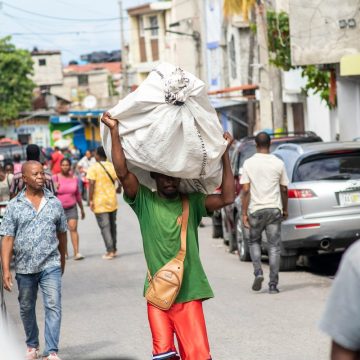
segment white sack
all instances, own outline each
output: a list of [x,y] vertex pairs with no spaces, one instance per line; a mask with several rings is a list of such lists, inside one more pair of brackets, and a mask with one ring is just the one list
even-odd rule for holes
[[[133,92],[120,101],[116,106],[109,110],[110,115],[119,121],[119,131],[129,170],[135,173],[141,183],[151,188],[155,189],[155,182],[150,176],[150,170],[170,176],[181,178],[180,190],[187,193],[197,191],[211,193],[221,184],[222,176],[222,165],[221,158],[226,148],[227,144],[223,137],[223,131],[215,111],[209,101],[205,84],[193,75],[167,63],[162,63],[153,70],[142,84]],[[101,133],[104,148],[109,159],[111,159],[111,136],[108,128],[101,123]],[[184,103],[176,106],[176,102]]]

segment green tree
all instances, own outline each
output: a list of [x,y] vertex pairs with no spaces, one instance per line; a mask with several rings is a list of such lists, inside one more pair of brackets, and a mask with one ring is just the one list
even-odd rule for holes
[[35,86],[30,77],[33,73],[33,62],[30,53],[26,50],[16,48],[11,42],[11,37],[0,38],[0,124],[3,124],[12,119],[16,119],[21,111],[29,110],[31,108],[32,92]]

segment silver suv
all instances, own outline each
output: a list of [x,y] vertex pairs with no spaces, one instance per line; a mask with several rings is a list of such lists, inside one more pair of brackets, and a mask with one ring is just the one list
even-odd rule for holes
[[[286,144],[281,145],[272,153],[284,161],[286,169],[290,182],[288,190],[289,200],[289,217],[282,224],[281,270],[290,270],[295,268],[298,255],[316,253],[320,251],[331,251],[345,248],[360,237],[360,146],[359,142],[338,142],[334,143]],[[239,250],[244,260],[249,260],[247,243],[248,235],[242,224],[237,223],[237,236],[239,244]],[[263,235],[264,251],[266,251],[266,236]],[[237,206],[241,206],[240,199],[237,199]]]

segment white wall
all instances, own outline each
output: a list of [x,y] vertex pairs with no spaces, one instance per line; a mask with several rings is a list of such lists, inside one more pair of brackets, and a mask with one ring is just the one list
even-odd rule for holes
[[340,141],[351,141],[356,137],[360,137],[360,76],[356,77],[342,78],[340,77],[337,82],[338,108],[338,112],[340,128]]
[[306,85],[306,79],[301,76],[301,72],[301,69],[292,70],[283,73],[283,93],[284,102],[288,103],[287,114],[288,112],[288,130],[293,131],[293,118],[290,103],[299,102],[304,102],[304,114],[305,130],[316,132],[325,141],[331,141],[335,140],[338,131],[337,120],[337,112],[329,110],[324,101],[323,102],[318,94],[310,94],[306,98],[301,92],[301,88]]
[[[32,59],[34,62],[34,75],[32,79],[38,86],[43,85],[49,85],[62,84],[63,80],[62,66],[61,59],[61,54],[54,54],[50,55],[33,55]],[[42,59],[46,61],[46,65],[40,66],[38,61]]]
[[307,125],[306,130],[315,131],[324,141],[328,141],[335,140],[331,133],[331,128],[330,115],[331,111],[326,107],[325,103],[320,101],[320,97],[317,95],[312,95],[307,97],[306,103],[307,105]]

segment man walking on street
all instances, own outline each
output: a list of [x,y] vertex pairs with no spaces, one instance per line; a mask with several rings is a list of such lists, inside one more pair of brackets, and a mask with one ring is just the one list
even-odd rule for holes
[[280,261],[281,221],[287,217],[288,196],[287,193],[288,180],[284,164],[280,159],[270,153],[271,138],[266,132],[260,132],[255,138],[257,153],[245,161],[243,167],[243,171],[240,182],[243,185],[242,190],[242,218],[244,226],[250,228],[249,247],[254,270],[255,277],[252,288],[255,292],[261,290],[262,284],[264,278],[261,263],[261,243],[262,233],[265,229],[267,239],[270,271],[269,292],[271,294],[279,293],[278,286],[278,276]]
[[10,269],[10,264],[13,254],[15,261],[15,269],[19,295],[20,313],[25,331],[27,348],[26,355],[26,360],[33,360],[38,358],[39,348],[39,331],[36,319],[36,302],[39,285],[43,295],[43,301],[45,309],[45,346],[43,354],[43,360],[60,360],[57,355],[61,320],[61,277],[64,271],[65,263],[67,221],[61,203],[51,192],[44,188],[45,177],[42,165],[34,161],[28,161],[22,166],[23,179],[26,187],[18,196],[9,202],[0,229],[0,235],[2,235],[1,259],[3,267],[3,283],[6,290],[11,291],[13,285]]
[[113,164],[108,161],[103,147],[101,146],[96,149],[95,157],[97,162],[88,169],[87,178],[90,182],[89,197],[89,202],[91,210],[94,212],[98,225],[99,225],[106,249],[106,253],[103,255],[103,259],[110,260],[114,258],[117,254],[117,234],[116,221],[117,207],[116,186],[117,178]]
[[[10,190],[10,197],[12,198],[16,196],[25,186],[25,184],[23,180],[23,176],[21,171],[16,173],[15,173],[11,183]],[[26,161],[35,161],[40,162],[40,149],[38,145],[34,144],[29,144],[26,149]],[[55,190],[53,182],[51,173],[44,171],[45,177],[45,187],[55,195]]]
[[[148,317],[153,339],[153,359],[179,359],[174,343],[174,332],[177,337],[181,359],[186,360],[207,360],[211,358],[202,306],[202,301],[213,297],[213,293],[208,281],[200,260],[197,229],[203,216],[207,216],[213,211],[233,202],[235,191],[227,147],[222,159],[223,163],[222,195],[207,195],[200,193],[188,194],[189,214],[186,241],[186,254],[184,262],[184,273],[181,288],[173,305],[166,311],[147,303]],[[102,120],[110,129],[112,142],[112,157],[117,175],[121,182],[124,189],[124,198],[135,212],[139,220],[143,241],[143,247],[149,271],[153,276],[159,269],[176,256],[179,250],[181,225],[182,203],[178,188],[180,179],[157,173],[150,174],[156,181],[157,191],[154,192],[140,184],[136,176],[128,170],[124,153],[121,145],[118,128],[118,122],[105,113]],[[233,138],[228,134],[224,134],[224,138],[231,144]],[[145,291],[148,287],[148,280],[146,280]]]

